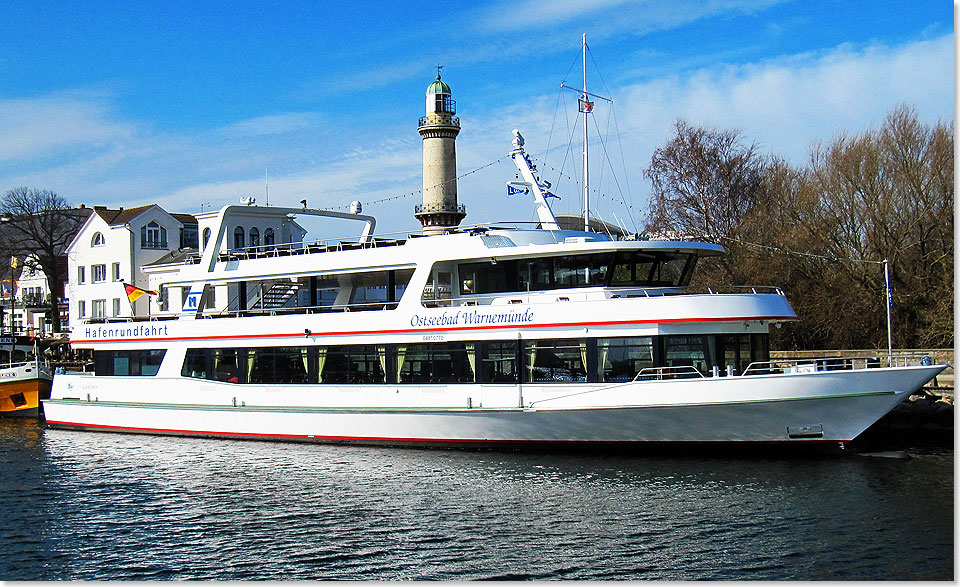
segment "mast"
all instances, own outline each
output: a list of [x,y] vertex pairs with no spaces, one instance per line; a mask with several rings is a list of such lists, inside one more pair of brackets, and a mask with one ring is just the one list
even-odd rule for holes
[[583,208],[584,230],[590,232],[589,219],[589,149],[588,126],[588,115],[592,113],[594,105],[590,98],[597,98],[612,103],[611,99],[587,92],[586,67],[586,55],[587,47],[585,34],[582,34],[582,89],[568,86],[565,82],[561,82],[561,87],[578,92],[578,109],[583,115]]
[[584,230],[590,232],[589,219],[589,175],[588,120],[587,116],[592,108],[585,107],[588,102],[586,71],[586,35],[582,34],[582,58],[583,92],[581,100],[584,105],[581,109],[584,117],[583,124],[583,167],[584,189]]

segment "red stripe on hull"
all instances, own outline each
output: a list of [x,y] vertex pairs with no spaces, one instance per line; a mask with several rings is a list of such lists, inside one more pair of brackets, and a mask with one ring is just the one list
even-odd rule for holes
[[[399,334],[512,329],[555,328],[579,328],[591,326],[610,326],[679,323],[752,321],[757,320],[795,320],[796,316],[754,316],[750,317],[689,318],[646,320],[625,320],[594,322],[577,322],[534,324],[530,325],[522,324],[492,325],[439,328],[415,328],[380,330],[312,332],[310,338],[339,336]],[[75,339],[71,343],[156,342],[212,340],[226,340],[304,337],[304,332],[288,333],[179,337],[165,337],[122,339]]]

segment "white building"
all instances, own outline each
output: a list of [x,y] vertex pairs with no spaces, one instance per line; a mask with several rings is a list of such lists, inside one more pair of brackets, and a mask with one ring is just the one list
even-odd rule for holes
[[[50,334],[51,326],[47,319],[50,291],[48,282],[45,274],[37,265],[36,260],[29,257],[25,259],[19,259],[19,277],[15,282],[13,304],[14,319],[13,323],[15,332],[25,334],[29,336]],[[61,297],[66,288],[62,281],[58,293]],[[61,322],[67,325],[68,317],[61,314]],[[9,316],[4,324],[9,326]],[[6,308],[9,312],[9,303]]]
[[[267,248],[290,243],[301,242],[308,232],[285,213],[269,214],[269,208],[260,207],[248,216],[241,212],[234,216],[236,224],[225,228],[225,237],[220,247],[221,253],[230,250]],[[167,316],[179,314],[189,288],[181,286],[173,287],[165,285],[181,267],[180,262],[185,254],[199,255],[203,251],[189,250],[172,251],[141,269],[147,277],[146,288],[161,294],[151,300],[151,316]],[[204,247],[218,236],[211,231],[216,230],[219,211],[211,211],[194,215],[200,236],[200,243]],[[223,286],[209,287],[205,294],[207,307],[225,309],[231,298],[240,294],[224,284]]]
[[151,314],[150,296],[143,296],[134,303],[129,302],[124,287],[124,283],[150,290],[147,276],[141,268],[181,249],[197,249],[197,219],[188,214],[170,214],[155,204],[128,209],[112,209],[96,206],[67,248],[68,264],[68,279],[69,319],[73,327],[88,319],[104,320],[112,318],[145,317]]

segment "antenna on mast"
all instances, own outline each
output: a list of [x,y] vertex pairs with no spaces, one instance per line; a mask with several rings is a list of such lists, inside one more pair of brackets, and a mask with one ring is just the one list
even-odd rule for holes
[[561,81],[561,88],[569,89],[579,93],[578,104],[578,111],[583,114],[583,175],[584,181],[583,190],[584,212],[584,230],[590,232],[589,217],[589,148],[587,116],[593,112],[594,104],[589,98],[593,97],[611,103],[612,99],[588,92],[586,76],[586,54],[587,48],[586,35],[582,34],[582,65],[583,85],[582,89],[569,86]]
[[267,173],[267,168],[265,168],[265,202],[266,206],[269,206],[269,191]]

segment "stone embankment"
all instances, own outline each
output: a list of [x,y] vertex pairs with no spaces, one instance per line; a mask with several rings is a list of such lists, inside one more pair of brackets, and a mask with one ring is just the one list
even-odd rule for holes
[[[896,349],[893,357],[916,357],[929,356],[933,364],[946,364],[950,366],[920,390],[867,430],[861,438],[866,441],[889,442],[929,441],[952,444],[954,424],[954,351],[950,349]],[[771,359],[799,359],[827,357],[887,357],[887,350],[846,350],[842,351],[787,351],[771,352]]]

